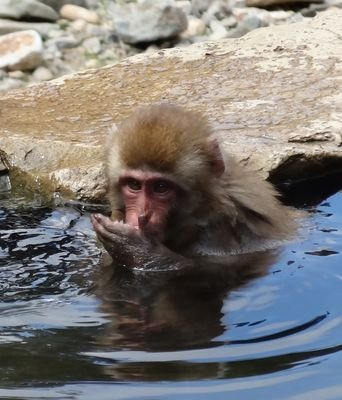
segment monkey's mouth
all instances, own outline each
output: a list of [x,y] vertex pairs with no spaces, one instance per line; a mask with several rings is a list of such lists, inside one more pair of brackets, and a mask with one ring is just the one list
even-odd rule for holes
[[165,240],[163,232],[162,227],[153,225],[148,225],[140,229],[138,228],[142,235],[143,236],[149,240],[154,242],[158,242],[161,243]]

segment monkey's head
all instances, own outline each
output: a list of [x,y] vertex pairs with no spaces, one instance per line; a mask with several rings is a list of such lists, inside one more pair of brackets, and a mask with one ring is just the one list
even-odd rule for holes
[[122,209],[125,222],[150,235],[154,236],[159,240],[164,241],[170,224],[180,224],[184,217],[189,221],[193,212],[195,218],[196,209],[203,208],[203,202],[208,201],[208,182],[220,176],[224,172],[225,167],[217,141],[212,137],[212,132],[207,123],[202,117],[194,113],[185,111],[181,108],[173,105],[160,104],[139,108],[119,125],[117,132],[113,133],[107,148],[107,175],[110,198],[113,209]]

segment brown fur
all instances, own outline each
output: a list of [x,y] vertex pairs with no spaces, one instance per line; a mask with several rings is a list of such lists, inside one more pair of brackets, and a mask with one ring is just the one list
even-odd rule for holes
[[208,151],[208,140],[211,136],[211,132],[205,120],[195,113],[191,113],[173,105],[162,104],[139,108],[130,117],[123,121],[119,128],[118,148],[118,155],[124,168],[131,169],[147,168],[153,170],[170,174],[176,174],[177,178],[188,185],[190,180],[195,180],[197,175],[203,176],[212,160]]
[[136,113],[131,117],[125,120],[121,125],[122,139],[120,146],[120,156],[128,168],[139,168],[144,165],[156,170],[170,173],[174,173],[178,164],[178,160],[181,158],[183,153],[187,154],[190,152],[195,151],[201,158],[205,158],[206,140],[208,137],[208,130],[206,124],[199,116],[186,112],[175,106],[167,105],[161,105],[152,107],[138,109]]
[[222,254],[252,251],[271,247],[273,242],[285,239],[295,231],[295,225],[288,209],[279,203],[276,192],[271,185],[263,180],[254,173],[242,167],[229,155],[222,153],[212,131],[203,117],[173,105],[160,104],[140,108],[120,124],[118,131],[109,142],[107,153],[107,172],[109,184],[109,195],[113,209],[118,210],[123,206],[120,194],[117,190],[117,182],[121,172],[132,169],[151,170],[161,172],[174,181],[183,189],[185,194],[182,199],[182,204],[177,204],[173,211],[166,243],[169,248],[183,254]]

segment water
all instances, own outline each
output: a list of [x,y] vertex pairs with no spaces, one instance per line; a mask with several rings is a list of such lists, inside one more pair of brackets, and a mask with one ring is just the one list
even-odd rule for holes
[[0,198],[0,399],[175,399],[253,400],[260,399],[313,400],[342,399],[341,371],[342,367],[342,191],[326,199],[308,207],[310,215],[299,241],[288,245],[279,255],[263,254],[243,261],[243,273],[235,264],[229,273],[200,270],[196,273],[151,273],[134,275],[120,270],[113,276],[111,268],[100,266],[101,255],[90,226],[87,211],[78,204],[55,207],[41,205],[37,199],[30,200],[14,195]]

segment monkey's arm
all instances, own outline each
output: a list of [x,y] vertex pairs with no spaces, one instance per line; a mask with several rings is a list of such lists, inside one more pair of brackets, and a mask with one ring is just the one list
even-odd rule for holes
[[149,270],[168,270],[179,269],[193,265],[193,261],[173,252],[161,244],[152,242],[140,234],[138,230],[128,225],[121,222],[113,221],[109,218],[100,214],[95,214],[90,217],[98,238],[114,261],[119,264],[130,268]]

